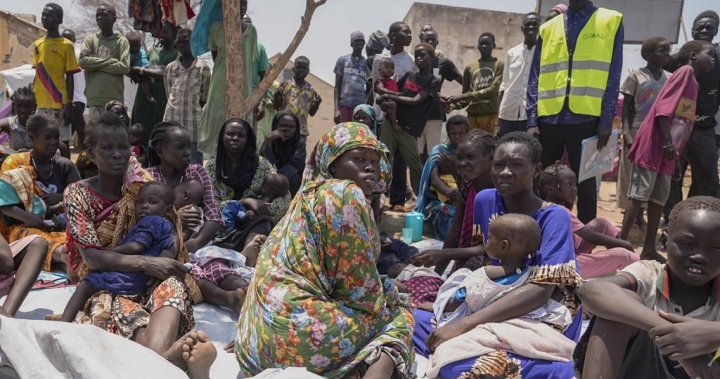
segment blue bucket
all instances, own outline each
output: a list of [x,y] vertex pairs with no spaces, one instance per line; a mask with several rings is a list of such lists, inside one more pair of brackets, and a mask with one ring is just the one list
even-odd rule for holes
[[414,212],[406,213],[406,228],[410,228],[413,230],[412,237],[412,242],[416,242],[421,240],[423,231],[424,215],[423,213]]

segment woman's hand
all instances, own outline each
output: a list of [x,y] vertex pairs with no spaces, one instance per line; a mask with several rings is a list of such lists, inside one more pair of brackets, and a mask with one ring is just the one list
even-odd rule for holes
[[177,212],[184,230],[191,230],[201,225],[202,221],[202,216],[197,208],[191,205],[187,205],[179,209]]
[[269,203],[259,199],[247,198],[242,200],[242,204],[259,215],[264,216],[269,215]]
[[175,259],[163,257],[141,257],[144,258],[142,268],[145,273],[153,277],[164,280],[171,276],[182,277],[187,273],[187,268],[181,263]]
[[274,130],[265,137],[266,140],[273,141],[281,139],[284,137],[284,133],[279,130]]
[[456,322],[456,323],[438,328],[433,331],[425,342],[429,350],[433,352],[437,349],[438,346],[445,342],[466,332],[464,327],[461,322]]
[[448,259],[442,250],[426,250],[414,255],[410,259],[412,264],[419,266],[431,267],[447,261]]
[[714,353],[720,344],[720,322],[699,320],[667,313],[660,311],[659,315],[663,318],[672,323],[671,325],[654,327],[648,332],[649,336],[653,339],[664,355],[668,356],[674,360],[683,360]]

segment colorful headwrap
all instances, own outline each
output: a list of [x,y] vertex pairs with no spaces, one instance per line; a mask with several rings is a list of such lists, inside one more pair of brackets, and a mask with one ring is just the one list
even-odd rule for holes
[[353,111],[353,117],[359,112],[361,111],[367,115],[373,120],[373,125],[376,121],[376,115],[375,111],[373,107],[367,104],[361,104],[357,106],[356,106]]
[[375,192],[385,192],[391,178],[391,173],[388,158],[388,149],[383,143],[379,141],[366,125],[354,122],[347,122],[336,125],[319,140],[306,164],[304,172],[302,190],[315,187],[326,180],[332,178],[329,168],[332,163],[346,152],[356,148],[370,148],[380,153],[380,172],[379,179],[376,185]]

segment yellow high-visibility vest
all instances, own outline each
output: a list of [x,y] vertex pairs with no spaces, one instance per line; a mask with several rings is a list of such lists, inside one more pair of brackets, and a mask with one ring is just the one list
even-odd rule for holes
[[622,13],[598,7],[580,33],[572,57],[569,53],[565,31],[565,16],[561,15],[542,25],[539,33],[542,39],[538,87],[538,116],[549,116],[559,114],[568,96],[569,109],[576,114],[600,116],[602,109],[602,99],[605,92],[613,53],[615,36],[622,22]]

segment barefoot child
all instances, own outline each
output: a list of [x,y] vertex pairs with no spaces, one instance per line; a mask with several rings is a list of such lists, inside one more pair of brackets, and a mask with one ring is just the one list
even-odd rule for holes
[[[539,180],[541,193],[544,200],[564,206],[570,215],[571,219],[571,225],[574,235],[574,241],[576,256],[580,272],[583,278],[591,278],[608,275],[613,275],[617,271],[639,260],[639,256],[634,253],[633,247],[629,242],[617,238],[619,231],[609,220],[599,217],[584,225],[571,211],[577,198],[577,178],[574,172],[567,166],[559,163],[555,163],[543,171]],[[607,250],[592,252],[597,245],[606,246]]]
[[[389,94],[399,96],[401,95],[398,85],[394,78],[395,74],[395,70],[394,61],[389,58],[380,58],[378,69],[380,79],[375,82],[374,91],[377,95],[385,95]],[[390,121],[395,129],[399,131],[400,127],[397,121],[397,103],[391,100],[385,100],[383,103]]]
[[664,263],[665,259],[656,250],[656,235],[663,208],[669,196],[671,179],[677,171],[678,152],[682,151],[691,133],[694,120],[698,87],[696,76],[711,70],[714,66],[713,46],[705,41],[689,41],[681,49],[677,57],[686,64],[676,71],[663,87],[638,132],[627,157],[633,164],[628,198],[632,200],[630,208],[625,214],[620,238],[626,240],[632,225],[640,211],[643,202],[648,202],[648,224],[641,259],[654,259]]
[[[158,182],[149,182],[142,187],[137,196],[135,204],[135,216],[138,221],[112,251],[129,255],[141,255],[146,256],[175,258],[178,252],[179,242],[175,233],[175,227],[167,218],[168,213],[173,210],[173,202],[174,196],[172,188],[166,184]],[[144,294],[148,287],[149,276],[143,272],[127,272],[91,271],[77,286],[63,313],[62,321],[70,322],[74,320],[79,310],[83,308],[88,298],[99,291],[107,291],[113,294],[130,295]]]
[[711,359],[720,344],[720,304],[718,297],[720,286],[720,199],[700,196],[687,199],[674,207],[669,218],[667,250],[667,264],[645,259],[621,270],[616,276],[587,282],[578,289],[577,293],[586,309],[595,316],[582,340],[577,347],[588,346],[577,351],[578,367],[585,378],[629,378],[650,377],[659,379],[678,378],[716,378],[720,373],[720,366]]
[[[439,328],[461,322],[462,318],[482,310],[527,283],[531,275],[528,263],[535,255],[541,244],[541,232],[539,224],[532,217],[516,213],[508,213],[491,220],[485,247],[487,256],[500,264],[485,266],[475,271],[460,268],[443,285],[433,306],[434,318]],[[499,344],[504,351],[520,353],[524,356],[552,361],[570,362],[575,343],[561,333],[573,322],[569,308],[550,298],[545,304],[527,314],[501,322],[486,323],[439,345],[430,359],[428,378],[438,377],[440,369],[449,364],[472,357],[487,356],[491,360]]]

